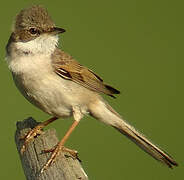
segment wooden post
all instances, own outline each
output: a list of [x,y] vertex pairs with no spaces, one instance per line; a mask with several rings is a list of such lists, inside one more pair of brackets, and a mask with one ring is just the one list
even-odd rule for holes
[[88,180],[88,177],[84,171],[80,163],[77,159],[73,159],[69,154],[65,153],[61,153],[57,158],[56,162],[55,162],[46,170],[45,170],[41,175],[40,170],[44,165],[47,161],[50,156],[50,153],[43,153],[42,151],[45,149],[49,149],[54,147],[58,142],[58,138],[57,138],[55,130],[53,129],[48,130],[44,132],[40,135],[35,138],[34,141],[30,142],[23,155],[21,155],[20,150],[24,141],[20,139],[32,128],[34,127],[39,123],[32,119],[33,118],[29,118],[21,122],[17,122],[17,129],[15,135],[15,140],[20,157],[25,176],[27,180]]

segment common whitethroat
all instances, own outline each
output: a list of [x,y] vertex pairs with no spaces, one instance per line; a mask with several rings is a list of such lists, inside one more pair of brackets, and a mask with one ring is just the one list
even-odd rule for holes
[[65,118],[73,116],[74,122],[63,138],[53,149],[48,151],[52,151],[51,156],[41,170],[41,173],[52,164],[61,151],[67,151],[75,157],[77,152],[64,147],[64,144],[73,130],[78,124],[84,115],[88,114],[102,122],[113,127],[131,140],[151,156],[169,167],[177,166],[176,162],[173,158],[151,142],[143,135],[138,132],[133,127],[123,120],[119,114],[99,95],[102,93],[114,97],[114,94],[118,94],[121,92],[110,86],[105,84],[101,78],[92,71],[78,63],[73,57],[58,48],[58,34],[65,32],[64,29],[56,27],[50,16],[48,14],[47,10],[40,6],[37,5],[20,11],[16,18],[13,31],[6,47],[8,65],[13,77],[15,84],[26,99],[39,108],[52,116],[52,118],[40,124],[31,130],[25,137],[24,145],[22,147],[21,152],[23,153],[28,144],[45,126],[59,118]]

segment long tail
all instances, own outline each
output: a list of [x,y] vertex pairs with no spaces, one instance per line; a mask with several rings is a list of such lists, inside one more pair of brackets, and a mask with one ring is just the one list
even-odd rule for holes
[[120,117],[120,116],[116,111],[112,109],[112,107],[103,101],[101,100],[98,101],[90,105],[90,112],[92,116],[106,124],[110,125],[116,129],[121,133],[123,134],[131,140],[136,144],[142,149],[154,158],[159,161],[171,168],[174,166],[178,166],[177,162],[169,155],[165,152],[159,148],[151,142],[143,135],[141,134],[137,131]]

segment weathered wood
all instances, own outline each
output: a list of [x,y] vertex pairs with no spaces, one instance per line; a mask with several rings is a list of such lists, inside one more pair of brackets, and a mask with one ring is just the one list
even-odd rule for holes
[[50,156],[50,153],[43,153],[42,151],[45,149],[49,149],[54,147],[58,142],[58,137],[57,139],[56,133],[54,129],[51,129],[44,132],[40,135],[35,138],[34,141],[30,142],[23,155],[21,155],[20,150],[24,141],[20,139],[32,128],[34,127],[39,123],[34,120],[35,119],[29,118],[21,122],[17,122],[17,129],[15,135],[15,140],[20,157],[25,176],[27,180],[88,180],[88,178],[82,167],[80,163],[77,159],[73,159],[69,154],[65,153],[61,153],[57,158],[56,162],[55,162],[46,170],[45,170],[41,175],[40,170],[44,165],[47,161]]

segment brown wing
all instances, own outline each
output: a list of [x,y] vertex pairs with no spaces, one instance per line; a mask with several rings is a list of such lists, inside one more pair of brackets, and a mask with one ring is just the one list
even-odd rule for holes
[[103,80],[97,75],[93,72],[87,68],[81,65],[71,57],[71,56],[57,48],[52,56],[52,62],[54,69],[55,72],[60,76],[65,79],[71,80],[89,89],[97,92],[106,94],[110,96],[114,97],[113,94],[119,94],[120,92],[112,87],[103,83]]

